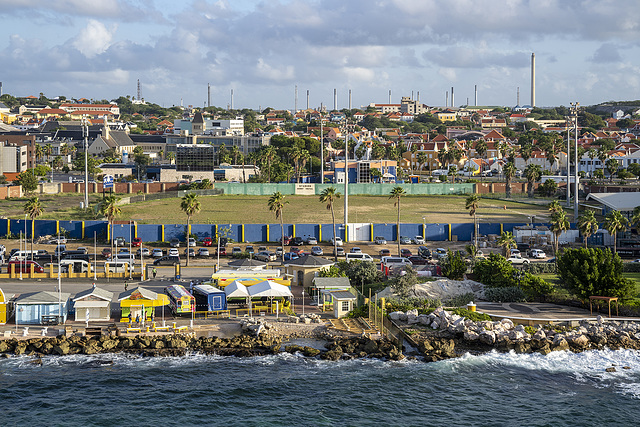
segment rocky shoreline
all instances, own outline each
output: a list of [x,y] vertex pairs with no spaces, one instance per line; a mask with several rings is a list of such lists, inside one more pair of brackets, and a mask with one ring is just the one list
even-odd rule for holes
[[[387,338],[349,337],[331,333],[322,327],[311,327],[306,334],[295,330],[283,331],[280,325],[259,321],[247,321],[242,324],[242,334],[233,338],[199,337],[189,334],[120,336],[116,333],[98,336],[66,336],[0,340],[0,358],[22,355],[34,356],[36,361],[42,356],[57,355],[120,353],[149,357],[183,356],[191,353],[243,357],[270,355],[286,352],[333,361],[360,358],[377,358],[387,360],[404,360],[403,349]],[[418,315],[417,311],[391,313],[390,318],[401,328],[407,350],[405,355],[429,362],[458,357],[466,353],[483,354],[491,351],[547,354],[553,351],[569,350],[573,352],[609,349],[640,349],[640,324],[632,322],[606,322],[601,316],[595,321],[584,321],[575,326],[527,327],[516,325],[509,319],[498,321],[473,321],[439,308],[427,315]],[[315,347],[295,344],[287,340],[301,337],[317,340],[319,345]]]

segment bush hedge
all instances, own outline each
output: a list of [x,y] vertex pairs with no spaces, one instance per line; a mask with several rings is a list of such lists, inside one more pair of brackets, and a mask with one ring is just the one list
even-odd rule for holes
[[516,286],[512,287],[490,288],[485,288],[485,298],[492,302],[521,302],[525,301],[526,297],[525,292],[519,287]]

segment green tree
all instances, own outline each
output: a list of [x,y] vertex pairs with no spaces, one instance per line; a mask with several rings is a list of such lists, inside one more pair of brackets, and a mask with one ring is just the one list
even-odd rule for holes
[[476,213],[479,205],[480,198],[478,194],[472,194],[466,198],[465,209],[469,210],[469,215],[473,217],[474,227],[474,233],[473,231],[474,239],[474,244],[477,249],[478,245],[478,234],[477,217]]
[[441,261],[442,270],[442,274],[446,277],[452,280],[462,280],[467,269],[466,263],[458,251],[454,252],[449,250],[445,259]]
[[539,189],[542,194],[548,197],[550,197],[554,196],[557,191],[558,187],[558,185],[553,179],[549,178],[541,185],[540,185]]
[[405,298],[409,296],[411,290],[418,282],[418,277],[416,272],[413,268],[409,267],[405,269],[405,274],[399,275],[390,280],[390,285],[394,292],[398,294],[401,298]]
[[528,197],[533,199],[534,195],[534,183],[540,179],[542,175],[542,170],[540,166],[532,163],[533,164],[529,164],[525,167],[524,174],[528,183]]
[[551,224],[550,230],[552,231],[554,238],[554,253],[557,257],[558,253],[559,239],[560,235],[565,231],[569,229],[570,225],[569,221],[563,208],[562,207],[552,213],[550,224]]
[[[275,213],[276,219],[280,219],[281,231],[281,240],[282,246],[284,249],[284,239],[285,235],[283,221],[283,209],[285,205],[289,203],[289,202],[285,200],[285,196],[280,192],[276,192],[268,199],[268,204],[269,210]],[[284,252],[283,250],[282,259],[283,264],[284,262]]]
[[503,248],[505,256],[506,258],[510,253],[510,249],[517,247],[516,241],[512,233],[507,231],[505,232],[503,231],[497,241],[497,245]]
[[613,158],[609,158],[605,163],[605,167],[608,173],[610,178],[610,182],[613,182],[613,178],[614,174],[616,174],[619,168],[619,164],[618,161]]
[[624,217],[620,211],[615,210],[608,213],[605,218],[605,222],[604,227],[610,234],[614,240],[614,253],[617,253],[617,233],[621,231],[625,231],[628,227],[628,220]]
[[335,187],[328,187],[323,190],[320,195],[319,199],[321,203],[326,203],[326,208],[331,212],[333,235],[334,249],[334,253],[335,261],[337,261],[336,233],[335,222],[335,216],[333,206],[335,200],[341,197],[341,193],[338,192]]
[[188,193],[182,198],[180,207],[187,216],[187,231],[186,235],[187,249],[187,257],[186,266],[189,266],[189,247],[188,242],[191,234],[190,221],[192,216],[199,212],[201,208],[201,204],[196,193]]
[[113,221],[121,214],[121,210],[118,204],[121,198],[118,198],[114,195],[107,195],[103,200],[98,206],[99,211],[103,216],[107,218],[108,222],[109,229],[108,233],[111,246],[111,252],[113,255],[113,243],[114,239],[112,234],[113,232]]
[[597,232],[599,225],[594,213],[592,210],[587,210],[582,215],[578,217],[577,225],[579,230],[583,237],[584,248],[587,248],[587,241],[589,237]]
[[587,300],[591,296],[602,296],[617,297],[624,299],[631,297],[634,290],[634,285],[622,276],[623,263],[619,256],[608,249],[580,248],[578,249],[569,249],[561,256],[557,258],[558,274],[566,288],[583,300]]
[[506,197],[509,198],[511,197],[511,181],[512,179],[515,175],[517,170],[514,163],[510,161],[505,164],[503,171],[505,178],[506,182],[505,189],[506,193]]
[[490,253],[487,258],[481,259],[475,264],[473,271],[475,279],[488,287],[511,287],[515,285],[514,274],[514,267],[506,258],[499,254],[494,253]]
[[394,207],[397,207],[397,221],[396,225],[397,237],[397,244],[398,256],[400,256],[400,208],[401,210],[400,203],[401,197],[407,194],[402,186],[396,186],[391,190],[390,194],[389,199],[394,199]]
[[16,183],[22,186],[22,189],[27,193],[33,193],[37,189],[38,185],[38,181],[36,177],[31,169],[27,169],[19,174],[17,177]]
[[27,214],[32,221],[31,242],[31,259],[33,262],[33,250],[34,230],[34,226],[33,221],[39,217],[44,212],[44,208],[41,203],[37,196],[32,196],[27,202],[24,207],[24,213]]

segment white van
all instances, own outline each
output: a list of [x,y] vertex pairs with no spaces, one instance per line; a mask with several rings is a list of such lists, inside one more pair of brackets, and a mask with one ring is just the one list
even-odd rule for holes
[[136,258],[135,254],[125,253],[120,253],[115,256],[116,257],[112,257],[108,260],[110,261],[117,262],[130,262],[128,263],[134,264],[136,260]]
[[89,264],[87,261],[83,260],[66,259],[60,261],[61,272],[68,273],[66,272],[81,273],[85,273],[89,271]]
[[346,253],[345,257],[347,262],[349,262],[353,260],[365,261],[372,262],[374,261],[372,257],[368,254],[364,253]]
[[411,261],[406,258],[402,257],[392,256],[385,256],[381,258],[381,266],[384,270],[384,267],[395,268],[409,266],[413,265]]
[[130,263],[126,261],[106,261],[105,264],[105,272],[112,273],[124,273],[135,270],[135,265]]
[[40,252],[37,250],[21,250],[14,252],[14,254],[10,257],[9,261],[14,261],[25,260],[30,259],[32,255],[34,256],[38,254]]

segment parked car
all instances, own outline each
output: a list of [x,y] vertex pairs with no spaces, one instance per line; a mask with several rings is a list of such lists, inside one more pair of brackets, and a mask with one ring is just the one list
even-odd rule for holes
[[113,240],[113,244],[116,246],[125,246],[126,244],[126,242],[124,238],[122,237],[118,237]]
[[405,236],[401,236],[400,239],[400,244],[411,244],[412,242],[412,241],[409,237]]
[[178,248],[180,245],[180,240],[176,238],[172,238],[170,242],[170,247],[174,248]]
[[218,256],[226,256],[227,254],[226,248],[221,246],[219,251],[218,253],[217,249],[215,255]]
[[436,259],[441,259],[447,256],[447,252],[446,249],[442,248],[437,248],[433,254],[433,257]]
[[139,248],[136,252],[137,255],[140,256],[146,257],[150,256],[150,252],[149,248],[145,248]]
[[402,248],[400,252],[400,256],[407,258],[411,256],[412,256],[412,254],[410,250],[405,248]]
[[[341,238],[340,237],[336,237],[335,240],[335,246],[339,246],[339,247],[343,246],[343,242]],[[334,240],[333,237],[330,241],[330,245],[334,246]]]
[[46,244],[66,244],[67,242],[67,241],[66,237],[62,236],[58,238],[48,239],[50,240],[46,241]]
[[379,256],[381,257],[386,256],[390,256],[390,250],[388,249],[381,249],[379,252]]
[[298,255],[299,256],[304,252],[303,249],[296,247],[291,247],[290,249],[290,253],[294,253]]
[[179,252],[177,248],[170,248],[167,255],[170,256],[179,256]]
[[516,247],[520,252],[525,253],[531,249],[530,244],[526,243],[518,243]]
[[281,257],[284,252],[283,247],[280,246],[275,249],[276,256]]
[[167,256],[163,256],[162,258],[156,259],[153,263],[153,265],[175,265],[180,263],[180,259],[179,256],[169,255]]
[[190,257],[195,257],[195,248],[185,248],[184,253],[186,257],[188,253],[189,258]]
[[254,254],[255,252],[254,247],[251,245],[247,245],[245,249],[245,253],[246,252],[250,254]]
[[511,255],[507,260],[509,262],[513,265],[524,265],[529,264],[530,261],[526,258],[524,258],[519,254],[515,255]]
[[432,259],[432,255],[430,250],[425,246],[419,246],[418,249],[418,256],[420,256],[426,259]]
[[152,255],[150,255],[154,258],[160,258],[164,255],[162,249],[155,248],[154,250],[153,248]]
[[423,237],[421,236],[415,236],[413,239],[413,243],[417,245],[424,245],[425,243],[425,241]]
[[101,257],[105,258],[105,259],[110,257],[111,255],[111,249],[109,248],[103,248],[101,252]]
[[333,252],[333,255],[336,256],[344,256],[345,254],[344,248],[340,246],[337,246]]
[[240,247],[236,246],[237,247],[233,247],[231,253],[232,256],[237,255],[241,253],[242,253],[242,249]]
[[317,245],[317,239],[314,237],[308,237],[306,243],[309,245]]
[[254,258],[257,260],[263,261],[265,262],[276,261],[276,255],[274,252],[268,251],[261,251],[256,254]]
[[207,237],[203,239],[202,244],[205,247],[212,247],[213,245],[213,239],[209,237]]
[[535,259],[544,259],[547,257],[546,256],[545,252],[539,249],[531,249],[529,252],[529,257]]
[[269,249],[265,246],[259,246],[257,252],[269,251],[267,250]]
[[6,272],[9,273],[11,270],[12,265],[14,265],[15,272],[18,273],[22,270],[22,273],[30,273],[32,264],[35,273],[44,273],[44,269],[41,265],[34,261],[26,260],[15,260],[13,261],[9,261]]
[[311,254],[317,256],[322,256],[323,254],[323,249],[319,246],[313,246],[311,249]]
[[351,248],[350,253],[362,253],[362,251],[360,247],[357,247],[355,246]]
[[210,254],[208,249],[203,247],[201,248],[199,248],[197,254],[200,257],[209,257]]
[[519,249],[512,249],[514,248],[510,249],[510,254],[511,256],[516,255],[521,255],[521,253]]
[[132,241],[132,247],[140,247],[142,244],[142,239],[139,237],[134,237]]
[[300,246],[305,244],[304,239],[301,237],[293,237],[290,241],[289,245],[294,246]]
[[383,245],[387,244],[387,242],[385,238],[380,236],[376,236],[374,239],[375,244],[379,245]]
[[85,247],[79,247],[75,250],[84,254],[88,254],[88,249]]
[[428,264],[428,259],[416,255],[412,255],[412,256],[407,257],[412,263],[414,265],[424,265]]
[[188,247],[195,247],[197,243],[195,238],[189,238],[188,241]]
[[284,259],[285,261],[289,261],[294,260],[299,258],[298,254],[297,253],[287,252],[288,253],[284,253]]

